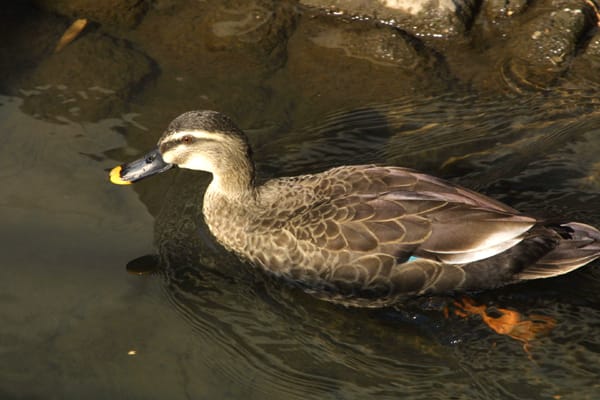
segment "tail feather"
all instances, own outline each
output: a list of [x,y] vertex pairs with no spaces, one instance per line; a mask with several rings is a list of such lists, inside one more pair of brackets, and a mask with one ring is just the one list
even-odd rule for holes
[[526,280],[552,277],[568,273],[599,258],[600,258],[600,231],[593,227],[585,224],[574,222],[559,225],[562,228],[560,233],[563,237],[555,248],[537,261],[534,265],[527,267],[521,271],[516,277],[520,280]]

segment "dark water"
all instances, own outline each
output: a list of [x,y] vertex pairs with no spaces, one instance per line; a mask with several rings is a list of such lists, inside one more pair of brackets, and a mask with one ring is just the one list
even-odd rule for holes
[[[225,52],[193,68],[182,55],[196,48],[184,33],[162,38],[152,30],[160,22],[174,27],[177,2],[163,2],[135,29],[92,30],[90,34],[121,36],[154,59],[147,76],[125,96],[115,88],[93,83],[102,75],[80,52],[49,54],[14,67],[15,80],[4,80],[0,104],[0,235],[2,254],[0,279],[0,398],[253,399],[363,399],[367,398],[456,399],[516,398],[594,399],[600,395],[600,264],[596,262],[565,277],[518,285],[473,296],[477,303],[555,318],[555,329],[523,346],[523,342],[493,332],[478,318],[445,317],[440,310],[453,298],[420,299],[390,309],[372,310],[346,308],[314,299],[308,294],[258,273],[225,252],[212,239],[203,224],[199,206],[208,175],[177,170],[126,188],[108,184],[106,169],[137,156],[153,144],[171,118],[190,108],[214,108],[231,113],[248,132],[260,173],[265,177],[318,171],[335,165],[374,162],[414,167],[484,192],[527,212],[544,217],[555,216],[600,226],[600,102],[596,88],[557,88],[545,93],[483,93],[431,79],[430,88],[397,94],[338,90],[339,102],[308,97],[312,86],[338,75],[361,75],[368,68],[379,86],[391,72],[362,59],[349,64],[343,52],[334,56],[345,62],[336,72],[333,60],[324,61],[321,80],[300,67],[298,59],[320,55],[323,49],[303,55],[301,43],[312,32],[300,20],[299,34],[288,44],[288,63],[273,70],[240,62],[247,57]],[[69,23],[27,10],[21,21],[40,28],[20,32],[8,45],[43,36],[51,45]],[[155,272],[141,276],[126,273],[127,262],[147,254],[159,254]],[[215,6],[219,29],[233,29],[229,22],[247,14],[248,9],[228,10]],[[65,84],[63,71],[74,66],[80,81]],[[62,65],[58,57],[73,57]]]

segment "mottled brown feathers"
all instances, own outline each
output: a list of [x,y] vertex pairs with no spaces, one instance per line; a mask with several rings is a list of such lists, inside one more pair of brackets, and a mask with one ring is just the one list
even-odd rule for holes
[[[255,189],[254,195],[243,204],[232,203],[209,190],[205,203],[205,215],[213,233],[225,246],[267,270],[300,282],[305,286],[324,289],[321,295],[350,304],[373,306],[388,304],[403,295],[484,289],[535,276],[544,277],[545,266],[529,267],[505,258],[509,255],[536,254],[535,249],[549,254],[556,245],[549,239],[537,243],[525,238],[537,221],[493,200],[435,178],[403,168],[368,166],[338,167],[320,174],[272,180]],[[591,250],[572,263],[599,257],[600,251]],[[538,234],[554,236],[553,230],[543,229]],[[534,265],[539,256],[526,260]]]

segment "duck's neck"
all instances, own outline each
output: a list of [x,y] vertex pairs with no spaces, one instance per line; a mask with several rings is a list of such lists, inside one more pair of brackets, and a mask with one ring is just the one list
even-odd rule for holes
[[231,201],[246,201],[254,196],[254,178],[255,180],[254,164],[250,158],[237,158],[235,162],[227,163],[227,166],[219,168],[218,170],[213,172],[213,179],[207,189],[207,194],[219,196]]

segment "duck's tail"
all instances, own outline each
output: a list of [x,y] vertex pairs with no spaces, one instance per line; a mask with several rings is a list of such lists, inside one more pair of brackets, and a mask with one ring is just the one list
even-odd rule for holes
[[517,277],[520,280],[525,280],[547,278],[565,274],[593,261],[600,258],[600,231],[592,226],[575,222],[568,222],[570,223],[561,224],[551,229],[555,230],[561,237],[556,247],[541,258],[533,265],[527,267],[520,272]]

